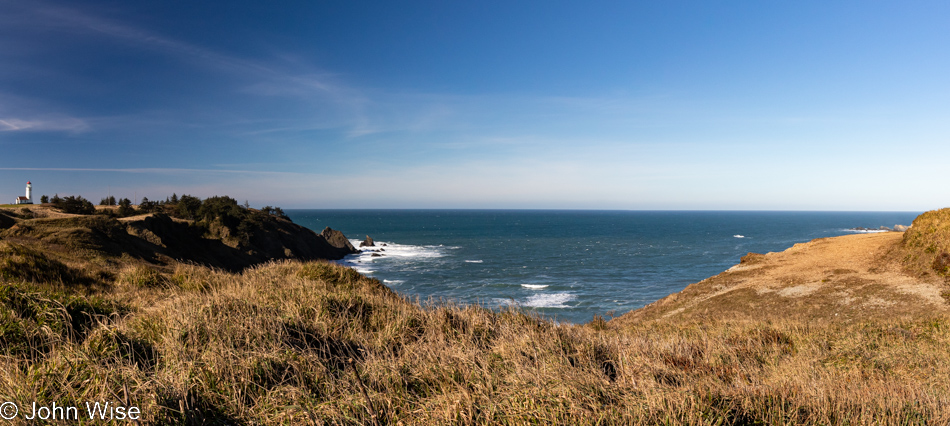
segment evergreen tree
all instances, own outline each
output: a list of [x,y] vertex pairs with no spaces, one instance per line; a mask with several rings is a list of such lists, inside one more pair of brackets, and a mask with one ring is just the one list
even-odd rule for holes
[[123,217],[132,215],[136,212],[132,206],[131,201],[127,198],[122,198],[118,203],[119,208],[117,210],[118,215]]
[[40,202],[46,204],[44,203],[49,203],[49,197],[46,195],[42,195],[40,198]]
[[144,213],[149,213],[155,210],[158,204],[156,202],[148,200],[148,197],[144,197],[139,205],[139,210]]
[[260,210],[264,213],[268,215],[280,217],[284,218],[288,217],[286,215],[280,207],[265,206]]
[[[198,215],[198,212],[202,205],[201,199],[188,195],[182,195],[177,201],[177,213],[181,218],[188,219],[196,219]],[[175,199],[175,195],[173,193],[173,200]]]
[[89,201],[80,196],[68,196],[61,198],[56,195],[51,201],[55,207],[66,213],[77,214],[91,214],[95,213],[95,206]]

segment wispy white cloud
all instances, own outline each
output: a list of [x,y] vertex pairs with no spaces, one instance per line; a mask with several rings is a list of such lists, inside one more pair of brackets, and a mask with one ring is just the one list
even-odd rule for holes
[[243,60],[192,44],[171,38],[155,32],[125,24],[84,12],[78,9],[40,2],[31,2],[32,8],[25,12],[39,18],[28,21],[31,26],[42,26],[47,29],[69,31],[90,34],[99,34],[140,46],[145,46],[162,50],[168,53],[196,59],[203,63],[236,70],[266,72],[274,71],[257,62]]
[[47,131],[63,131],[76,133],[86,131],[90,128],[87,122],[81,119],[70,117],[37,118],[29,119],[24,119],[9,117],[0,117],[0,132],[7,132],[30,131],[38,132]]
[[222,169],[199,169],[177,168],[61,168],[39,167],[0,167],[0,171],[38,171],[61,172],[101,172],[124,173],[147,174],[174,174],[178,175],[197,174],[231,174],[254,175],[287,176],[301,175],[300,173],[252,170]]
[[[319,114],[322,121],[333,120],[332,124],[322,123],[317,127],[352,128],[351,134],[367,134],[369,116],[364,112],[371,101],[363,91],[345,84],[337,75],[320,70],[315,67],[284,60],[280,58],[244,58],[182,40],[126,22],[110,19],[88,8],[80,9],[40,0],[27,3],[0,2],[0,24],[10,28],[21,28],[25,32],[48,31],[72,33],[84,37],[102,37],[142,49],[160,52],[190,65],[214,70],[232,84],[235,92],[271,97],[297,97],[311,104],[323,104],[322,112],[332,109],[334,114]],[[240,115],[240,111],[224,110],[219,113]],[[12,124],[4,127],[10,129],[20,127]],[[304,115],[296,121],[308,121]],[[313,126],[301,122],[303,128]],[[234,121],[222,116],[222,121]],[[282,119],[287,117],[267,117]]]
[[[233,124],[232,132],[248,136],[339,128],[346,137],[355,138],[386,133],[467,132],[503,138],[517,138],[524,135],[523,128],[543,124],[547,127],[586,126],[592,117],[597,117],[597,124],[610,126],[649,123],[671,103],[663,96],[630,96],[623,94],[584,97],[538,96],[511,94],[469,95],[369,89],[348,84],[345,77],[279,53],[267,58],[244,58],[182,40],[123,21],[107,18],[105,14],[88,8],[80,9],[42,1],[16,4],[20,17],[16,20],[0,18],[3,24],[39,27],[43,30],[78,33],[85,36],[104,37],[140,48],[158,51],[198,67],[212,68],[230,77],[235,92],[264,97],[293,99],[295,103],[279,112],[253,113],[241,108],[203,108],[202,114],[214,115],[220,125]],[[136,121],[126,117],[86,119],[105,129]],[[4,126],[8,130],[21,127],[15,124]],[[205,119],[201,125],[208,126],[213,120]],[[180,126],[186,117],[173,122]]]

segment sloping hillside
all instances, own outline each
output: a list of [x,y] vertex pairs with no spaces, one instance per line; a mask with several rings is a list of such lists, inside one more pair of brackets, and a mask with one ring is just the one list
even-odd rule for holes
[[915,219],[910,229],[905,232],[897,258],[904,266],[906,271],[916,276],[925,277],[934,275],[945,278],[950,277],[950,207],[923,213]]
[[649,320],[679,321],[708,318],[757,320],[798,318],[813,321],[843,322],[862,321],[873,318],[917,318],[936,313],[946,313],[950,309],[948,287],[943,279],[933,275],[909,274],[896,254],[905,252],[907,237],[898,232],[861,234],[819,239],[796,245],[781,253],[750,254],[742,258],[739,264],[718,275],[688,286],[682,291],[671,295],[639,310],[631,312],[612,321],[617,325]]
[[233,271],[272,260],[287,259],[314,260],[320,259],[335,260],[357,251],[341,233],[327,228],[321,235],[295,224],[285,217],[260,214],[252,215],[253,222],[231,225],[218,218],[203,222],[174,218],[162,213],[151,213],[122,218],[116,218],[103,215],[37,214],[44,207],[32,207],[27,214],[12,210],[0,214],[0,239],[12,243],[25,245],[53,256],[79,261],[91,257],[103,257],[113,262],[124,257],[129,257],[157,265],[173,266],[176,262],[185,261]]

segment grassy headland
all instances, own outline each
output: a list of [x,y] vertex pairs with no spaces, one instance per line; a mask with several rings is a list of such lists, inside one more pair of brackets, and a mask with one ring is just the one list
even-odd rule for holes
[[[809,303],[808,294],[780,292],[808,282],[772,283],[770,292],[730,299],[736,310],[708,310],[714,306],[658,304],[688,315],[663,315],[655,307],[609,321],[599,318],[585,325],[556,324],[515,310],[493,312],[486,309],[407,300],[374,280],[329,262],[286,259],[228,270],[175,260],[135,248],[116,251],[135,240],[151,238],[119,225],[75,222],[64,231],[54,218],[30,219],[0,212],[14,221],[0,236],[0,343],[0,400],[78,405],[86,401],[109,401],[141,407],[145,424],[863,424],[947,423],[950,419],[950,320],[946,309],[904,307],[925,299],[896,298],[891,305],[906,315],[853,315],[847,322],[807,315],[784,315],[779,307],[752,312],[749,304],[796,296],[794,310],[825,312],[832,292]],[[929,261],[910,256],[917,248],[909,232],[891,248],[865,261],[890,271],[890,264],[911,270]],[[825,284],[867,286],[854,262],[839,268]],[[850,293],[850,306],[861,306],[860,299],[889,295],[872,287]],[[946,285],[936,270],[920,281],[928,285]],[[702,285],[677,297],[701,297]],[[768,255],[744,261],[770,266]],[[204,232],[203,239],[224,239],[223,233]],[[167,248],[170,234],[158,238]],[[714,292],[728,290],[723,281]]]

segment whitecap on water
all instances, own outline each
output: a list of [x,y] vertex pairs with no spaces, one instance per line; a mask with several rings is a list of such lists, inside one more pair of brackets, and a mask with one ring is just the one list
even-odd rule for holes
[[871,229],[846,229],[842,231],[848,232],[859,233],[879,233],[890,232],[889,230]]
[[530,296],[521,304],[524,306],[538,308],[565,308],[570,307],[564,304],[576,299],[575,295],[567,293],[556,293],[552,294],[541,294]]
[[535,289],[535,290],[539,289],[543,289],[548,287],[548,285],[536,284],[521,284],[522,287],[530,289]]
[[737,234],[732,237],[736,238],[745,238],[745,236]]
[[470,263],[483,263],[483,260],[466,260],[463,262]]

